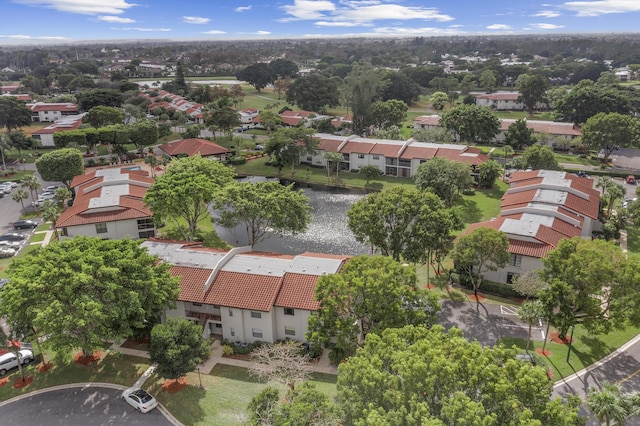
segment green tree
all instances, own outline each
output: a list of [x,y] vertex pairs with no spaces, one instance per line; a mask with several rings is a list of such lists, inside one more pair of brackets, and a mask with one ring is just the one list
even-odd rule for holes
[[537,300],[523,302],[518,310],[518,316],[521,321],[527,323],[528,327],[528,333],[526,349],[528,352],[529,348],[531,339],[531,331],[533,324],[539,321],[539,319],[543,317],[545,312],[544,307],[541,301]]
[[358,173],[364,176],[366,180],[365,187],[369,187],[371,181],[383,175],[383,173],[378,166],[372,165],[365,165],[359,169]]
[[537,105],[545,101],[546,91],[551,87],[548,79],[545,75],[537,74],[530,75],[528,74],[520,74],[516,81],[516,88],[519,93],[519,99],[524,105],[529,115],[532,115]]
[[285,59],[275,59],[269,63],[269,65],[278,78],[294,78],[298,74],[299,70],[298,66],[293,62],[289,60]]
[[417,287],[415,269],[401,264],[388,257],[363,255],[351,258],[338,274],[322,275],[317,282],[315,291],[319,306],[317,311],[312,313],[309,319],[306,337],[309,342],[327,347],[331,341],[335,343],[331,356],[334,361],[338,361],[353,354],[368,333],[409,324],[419,325],[434,324],[439,307],[436,296]]
[[512,285],[513,289],[520,294],[527,300],[534,297],[537,297],[538,293],[545,288],[548,287],[548,283],[547,283],[541,279],[539,270],[531,270],[533,271],[528,271],[518,276]]
[[481,227],[474,229],[471,233],[459,237],[455,243],[451,254],[455,267],[467,274],[474,291],[474,295],[477,301],[478,291],[483,281],[483,274],[487,271],[494,271],[505,266],[509,262],[510,256],[508,250],[509,246],[509,242],[506,234],[500,231],[489,228]]
[[276,130],[266,142],[264,152],[274,159],[274,164],[281,170],[286,165],[291,165],[291,175],[295,174],[295,167],[300,161],[300,157],[304,155],[316,154],[319,140],[314,137],[315,130],[311,128],[299,127],[293,128],[285,128]]
[[411,137],[417,141],[422,142],[442,143],[446,144],[455,142],[455,138],[451,132],[441,127],[436,127],[434,128],[427,128],[415,130],[412,133]]
[[352,115],[352,133],[358,135],[363,135],[372,122],[371,106],[377,96],[377,92],[380,85],[380,74],[370,65],[355,64],[345,82],[346,102],[351,107]]
[[69,187],[72,179],[76,176],[80,175],[84,173],[84,165],[82,152],[74,148],[65,148],[46,153],[36,160],[36,168],[44,181],[60,182]]
[[151,174],[154,179],[155,177],[156,167],[160,165],[160,161],[158,159],[156,155],[150,154],[144,158],[144,163],[150,166],[151,170]]
[[333,80],[321,74],[311,74],[311,75],[297,78],[289,87],[286,92],[286,98],[287,102],[297,105],[304,110],[316,112],[323,112],[328,107],[334,107],[339,105],[339,95],[337,86]]
[[605,382],[600,389],[594,388],[590,389],[585,402],[587,407],[595,416],[599,424],[609,426],[615,424],[624,425],[626,419],[637,411],[637,404],[638,396],[637,392],[629,393],[622,393],[622,389],[620,384],[609,383]]
[[[42,218],[44,222],[50,222],[55,234],[55,239],[57,240],[59,236],[57,230],[56,226],[55,226],[61,212],[61,208],[49,200],[46,200],[41,209]],[[60,188],[62,189],[69,190],[66,188]]]
[[544,303],[547,310],[547,318],[552,325],[558,329],[560,337],[565,337],[568,330],[572,325],[581,324],[591,333],[605,333],[615,328],[624,328],[627,323],[640,324],[640,314],[635,307],[640,301],[640,293],[635,286],[640,274],[640,260],[636,254],[626,254],[614,243],[598,239],[593,240],[576,237],[571,239],[561,239],[556,248],[548,253],[543,260],[544,267],[542,278],[549,283],[549,287],[539,293],[540,300]]
[[339,420],[334,413],[335,411],[334,406],[327,395],[323,392],[317,390],[313,384],[309,382],[305,382],[293,391],[288,393],[286,402],[281,404],[275,418],[274,424],[285,426],[304,425],[326,425],[326,426],[339,424]]
[[601,112],[587,119],[582,128],[582,137],[583,143],[593,149],[602,150],[604,154],[603,162],[607,163],[610,154],[619,147],[638,147],[640,144],[640,119],[631,116],[618,113],[605,113]]
[[9,145],[20,153],[24,150],[32,149],[35,145],[34,141],[38,141],[37,140],[27,136],[21,131],[11,131],[6,134]]
[[495,72],[488,69],[483,71],[480,75],[479,80],[480,86],[488,93],[492,93],[495,88],[497,84],[497,78]]
[[532,145],[536,142],[533,129],[529,128],[526,123],[526,119],[522,118],[517,120],[510,125],[505,133],[505,144],[506,144],[515,150],[521,150]]
[[78,103],[81,110],[88,111],[94,107],[99,106],[103,106],[119,108],[123,102],[123,95],[119,90],[111,89],[95,89],[91,90],[86,90],[77,94]]
[[478,186],[482,188],[492,188],[496,180],[500,175],[503,171],[503,167],[500,164],[493,160],[489,160],[482,163],[478,166]]
[[352,205],[348,212],[348,225],[357,241],[371,245],[372,251],[377,250],[383,255],[390,256],[395,260],[416,263],[425,263],[444,258],[452,244],[454,232],[462,228],[462,224],[453,210],[446,208],[443,202],[434,194],[400,187],[396,187],[379,192],[372,193]]
[[628,94],[620,89],[605,85],[598,85],[589,81],[579,83],[560,100],[556,102],[555,109],[556,116],[559,121],[572,122],[578,124],[583,124],[591,117],[599,113],[618,113],[624,115],[628,115],[632,109]]
[[0,128],[5,127],[9,133],[14,129],[25,126],[28,126],[31,122],[31,112],[24,102],[14,97],[4,96],[0,96]]
[[232,99],[228,97],[221,97],[214,102],[209,104],[204,108],[203,113],[205,124],[212,127],[213,129],[217,128],[226,133],[230,136],[233,130],[242,124],[239,114],[234,110],[232,108]]
[[442,92],[435,92],[430,96],[429,101],[432,105],[433,109],[437,111],[442,111],[446,105],[448,101],[448,96],[446,93]]
[[279,390],[274,387],[266,387],[253,397],[247,407],[247,409],[249,416],[249,424],[253,426],[259,426],[274,425],[276,411],[277,413],[279,398]]
[[242,182],[225,186],[217,195],[216,209],[218,213],[217,223],[226,228],[234,228],[242,224],[247,234],[248,244],[252,246],[269,237],[270,233],[278,235],[293,235],[305,231],[311,219],[309,201],[302,191],[293,189],[293,185],[285,186],[273,181],[256,182]]
[[254,87],[259,94],[261,89],[274,82],[277,77],[277,75],[269,65],[265,63],[257,63],[246,67],[237,74],[237,80],[245,81]]
[[440,125],[446,129],[458,135],[461,141],[473,143],[480,141],[483,142],[489,142],[498,134],[500,126],[498,118],[490,109],[474,105],[460,105],[443,112],[440,121]]
[[549,170],[557,170],[560,168],[556,157],[553,151],[553,149],[546,145],[534,144],[525,149],[521,156],[514,158],[513,163],[514,167],[521,169],[525,169],[530,168],[536,170],[542,169]]
[[[31,175],[23,179],[21,183],[21,187],[29,190],[32,199],[34,200],[37,198],[39,189],[42,188],[42,185],[39,178],[35,175]],[[23,197],[26,198],[28,197]]]
[[[437,325],[430,330],[420,327],[390,328],[378,333],[368,335],[363,348],[339,366],[337,389],[343,424],[370,424],[471,425],[551,425],[576,426],[584,424],[577,411],[580,402],[573,397],[565,404],[558,398],[551,400],[552,384],[547,378],[545,369],[514,360],[514,350],[499,346],[488,348],[464,338],[459,330],[454,328],[445,333],[441,326]],[[462,418],[471,420],[463,423]]]
[[[197,227],[198,221],[208,216],[207,205],[214,201],[217,192],[234,181],[235,171],[219,162],[211,161],[198,156],[182,158],[172,161],[163,175],[158,176],[145,195],[144,201],[152,210],[155,218],[159,221],[170,220],[182,234],[186,241],[195,241],[197,234]],[[181,221],[187,222],[187,230],[180,226]]]
[[99,105],[91,108],[83,118],[83,123],[87,123],[96,128],[102,127],[107,125],[116,124],[120,124],[124,123],[125,113],[119,108]]
[[335,176],[335,185],[337,186],[339,183],[339,173],[341,166],[341,164],[344,160],[344,155],[338,152],[326,151],[324,157],[327,163],[326,165],[328,178],[329,180],[329,175],[332,168],[335,168],[336,175]]
[[64,209],[66,207],[65,203],[66,201],[71,199],[73,195],[72,191],[68,188],[64,187],[63,188],[59,188],[55,190],[54,195],[54,199],[58,202],[60,207]]
[[29,195],[26,190],[25,190],[21,188],[12,193],[12,199],[15,201],[20,203],[23,211],[23,212],[27,213],[24,205],[24,200],[28,198],[30,196]]
[[399,100],[392,99],[382,102],[383,101],[378,101],[372,104],[371,111],[373,118],[373,125],[379,129],[388,129],[392,126],[396,126],[401,127],[407,116],[408,107],[407,104]]
[[262,110],[259,114],[259,119],[261,124],[267,131],[270,136],[272,131],[276,129],[282,122],[281,118],[276,112],[268,110]]
[[135,144],[139,152],[143,151],[144,147],[154,145],[158,143],[158,128],[155,123],[149,120],[143,120],[135,123],[128,128],[129,138],[131,142]]
[[188,320],[168,317],[166,323],[155,325],[151,331],[151,340],[149,349],[150,363],[157,364],[156,373],[166,379],[178,379],[193,371],[199,363],[208,358],[210,351],[210,342],[202,337],[202,327]]
[[9,268],[10,282],[2,289],[2,314],[7,316],[9,323],[32,327],[48,337],[44,344],[55,350],[69,350],[80,347],[85,355],[89,355],[107,340],[129,336],[172,306],[178,296],[179,288],[178,279],[170,276],[168,264],[159,262],[156,256],[151,256],[133,240],[104,240],[100,238],[77,237],[48,245],[24,257],[15,259]]
[[464,190],[472,187],[473,181],[469,164],[448,160],[442,157],[435,157],[419,166],[416,172],[415,179],[416,186],[419,190],[432,192],[440,198],[444,202],[447,207],[451,207],[456,197]]
[[422,88],[410,78],[403,73],[395,72],[390,72],[382,80],[382,89],[380,94],[382,101],[396,100],[403,102],[408,105],[418,101],[420,96],[422,93]]
[[611,211],[616,201],[623,198],[626,193],[625,187],[621,184],[614,181],[611,177],[607,176],[603,176],[598,180],[597,187],[602,188],[605,198],[607,206],[607,217],[611,217]]

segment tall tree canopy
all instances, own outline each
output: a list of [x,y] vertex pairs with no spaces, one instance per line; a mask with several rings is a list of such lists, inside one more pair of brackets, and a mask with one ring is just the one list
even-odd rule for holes
[[29,125],[31,122],[31,111],[26,106],[25,102],[14,97],[6,96],[0,96],[0,128],[5,127],[9,133],[13,130],[20,127]]
[[392,99],[385,101],[377,101],[371,105],[371,111],[374,126],[380,129],[388,129],[392,126],[401,127],[407,116],[408,107],[406,103],[400,100]]
[[312,75],[297,78],[288,88],[286,92],[286,98],[287,102],[296,104],[301,108],[308,111],[319,112],[323,111],[328,107],[336,107],[339,103],[339,95],[337,86],[333,80],[321,74],[310,74]]
[[532,115],[537,105],[543,103],[545,100],[546,91],[551,87],[548,79],[545,75],[537,74],[530,75],[528,74],[520,74],[516,81],[516,88],[520,94],[519,98],[524,105],[529,115]]
[[422,93],[422,89],[420,86],[404,73],[396,72],[392,72],[383,78],[382,89],[380,94],[383,101],[398,100],[403,102],[408,105],[418,101],[420,96]]
[[275,59],[269,63],[269,65],[278,78],[284,78],[288,77],[293,78],[298,74],[299,69],[297,65],[293,62],[289,60],[285,59]]
[[232,99],[228,97],[222,97],[211,103],[206,105],[203,112],[205,123],[209,126],[219,129],[224,132],[231,133],[233,129],[241,125],[242,123],[238,112],[232,109]]
[[559,398],[551,400],[552,384],[547,378],[545,369],[514,359],[514,350],[502,347],[484,348],[477,342],[470,342],[455,328],[445,333],[441,326],[435,326],[430,330],[423,327],[406,326],[369,334],[363,347],[340,366],[337,386],[339,406],[343,424],[383,425],[406,424],[441,426],[450,425],[487,425],[576,426],[584,424],[578,413],[579,398],[572,398],[566,404]]
[[499,132],[500,124],[496,115],[489,109],[484,107],[473,105],[460,105],[443,112],[440,121],[440,125],[459,136],[460,140],[471,143],[478,142],[487,142],[492,140]]
[[313,128],[297,127],[293,128],[285,128],[276,130],[266,142],[264,152],[273,158],[273,164],[281,170],[285,165],[291,165],[291,174],[295,174],[295,167],[300,161],[301,155],[316,154],[319,140],[312,136],[316,133]]
[[134,240],[104,240],[99,238],[77,237],[48,245],[24,257],[14,260],[9,269],[10,281],[2,290],[1,312],[7,316],[10,324],[33,327],[47,337],[45,344],[56,350],[81,348],[85,354],[89,354],[107,340],[128,336],[154,322],[159,315],[174,304],[179,292],[179,281],[169,275],[169,264],[158,262],[157,257],[151,255]]
[[535,170],[539,169],[554,170],[559,169],[559,165],[553,149],[549,146],[538,144],[534,144],[525,149],[521,156],[514,158],[513,163],[514,167],[521,169],[525,169],[530,168]]
[[439,306],[434,294],[419,288],[416,282],[416,273],[413,267],[403,265],[386,256],[369,256],[365,255],[351,258],[338,274],[322,275],[316,284],[315,297],[320,303],[317,311],[311,314],[308,324],[307,341],[327,347],[331,341],[335,343],[331,356],[335,362],[352,355],[368,333],[410,324],[417,325],[429,325],[434,323]]
[[549,283],[549,287],[539,292],[539,296],[548,310],[547,318],[558,331],[563,338],[571,325],[581,324],[592,333],[608,332],[615,328],[623,328],[629,322],[635,325],[640,324],[640,313],[637,308],[640,301],[640,292],[637,287],[637,283],[640,278],[640,259],[636,254],[625,253],[614,243],[598,239],[593,240],[577,237],[570,239],[562,239],[556,248],[547,254],[543,261],[544,267],[542,278]]
[[368,244],[385,256],[391,256],[394,260],[421,263],[433,262],[443,258],[451,247],[455,231],[462,228],[462,224],[454,211],[446,207],[438,197],[431,193],[397,187],[379,192],[372,193],[352,205],[348,212],[348,225],[359,242]]
[[268,237],[270,232],[280,235],[304,232],[311,221],[309,200],[301,190],[294,190],[293,185],[285,186],[273,181],[253,182],[242,182],[224,187],[222,191],[218,192],[216,207],[218,214],[217,222],[225,228],[234,228],[239,225],[243,225],[247,235],[248,245],[253,246]]
[[593,149],[602,150],[604,154],[604,162],[606,163],[611,153],[619,147],[636,147],[640,146],[640,119],[632,116],[613,112],[609,113],[601,112],[589,118],[588,118],[582,127],[582,137],[583,143]]
[[248,66],[239,72],[237,75],[238,80],[245,81],[254,87],[259,92],[268,85],[273,83],[277,77],[277,75],[268,63],[257,63]]
[[452,205],[457,195],[466,189],[471,188],[473,183],[469,164],[448,160],[442,157],[435,157],[419,166],[416,172],[415,179],[416,186],[419,190],[432,192],[440,198],[448,208]]
[[36,160],[36,167],[41,176],[44,181],[61,182],[69,187],[72,180],[75,176],[81,175],[84,171],[84,165],[82,152],[74,148],[64,148],[46,153]]
[[579,83],[573,88],[560,100],[556,103],[555,108],[556,117],[559,121],[572,122],[578,124],[584,123],[591,117],[601,112],[607,113],[611,113],[615,112],[624,115],[628,115],[632,109],[628,92],[612,86],[596,84],[590,81]]
[[100,106],[92,107],[83,118],[83,122],[85,122],[96,128],[114,124],[121,124],[124,122],[125,114],[120,108],[105,106]]
[[81,110],[88,111],[92,108],[98,106],[105,106],[119,108],[123,102],[123,95],[119,90],[113,89],[93,89],[83,91],[77,94],[78,103]]
[[536,141],[533,130],[527,126],[526,119],[521,118],[510,124],[506,132],[504,140],[506,144],[510,146],[515,150],[522,150],[528,146],[533,145]]
[[[234,170],[219,162],[209,160],[198,156],[172,160],[163,176],[158,176],[145,195],[145,203],[150,206],[155,218],[159,220],[170,220],[176,225],[186,241],[194,241],[197,237],[197,222],[210,214],[206,208],[214,199],[217,192],[227,185],[233,183],[235,174]],[[187,222],[187,229],[179,226],[181,220]]]

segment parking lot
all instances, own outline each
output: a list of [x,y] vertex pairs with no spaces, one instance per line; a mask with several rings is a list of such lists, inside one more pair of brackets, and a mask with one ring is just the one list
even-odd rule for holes
[[[496,345],[500,337],[513,337],[527,339],[528,329],[528,324],[518,319],[517,307],[507,305],[491,304],[461,301],[447,301],[441,301],[442,308],[439,314],[439,322],[447,329],[454,327],[461,329],[468,340],[477,340],[482,346],[491,346]],[[545,325],[540,321],[536,326],[532,327],[532,340],[544,340]]]

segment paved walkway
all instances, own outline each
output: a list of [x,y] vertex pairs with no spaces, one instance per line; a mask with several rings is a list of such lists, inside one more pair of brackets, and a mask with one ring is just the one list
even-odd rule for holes
[[54,232],[53,230],[45,230],[43,231],[37,231],[33,234],[36,235],[41,234],[45,234],[43,241],[33,242],[28,243],[31,245],[42,245],[43,247],[47,245],[51,240],[53,238]]

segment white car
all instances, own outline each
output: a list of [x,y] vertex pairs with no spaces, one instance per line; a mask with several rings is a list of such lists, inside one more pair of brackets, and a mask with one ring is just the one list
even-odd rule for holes
[[5,194],[10,194],[12,191],[12,187],[9,185],[0,185],[0,191],[4,193]]
[[0,258],[6,258],[14,256],[17,252],[16,248],[1,246],[3,247],[0,247]]
[[12,248],[16,249],[20,247],[21,245],[21,241],[14,241],[4,240],[0,240],[0,248]]
[[158,403],[156,399],[144,390],[136,387],[132,387],[127,389],[122,392],[121,398],[131,405],[137,410],[143,413],[146,413],[157,407]]
[[18,187],[18,183],[10,181],[2,183],[5,185],[8,185],[12,187],[13,188],[14,188]]
[[[18,366],[18,358],[15,353],[10,352],[0,356],[0,375],[4,375],[10,370]],[[24,349],[19,351],[20,360],[20,364],[25,365],[30,363],[34,361],[33,353],[31,350]]]

